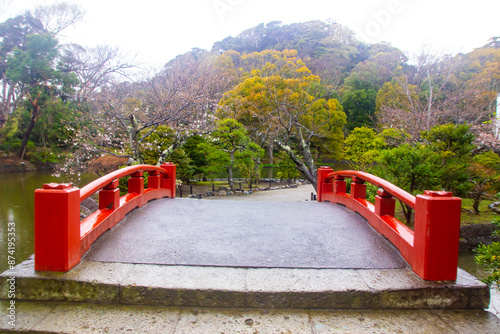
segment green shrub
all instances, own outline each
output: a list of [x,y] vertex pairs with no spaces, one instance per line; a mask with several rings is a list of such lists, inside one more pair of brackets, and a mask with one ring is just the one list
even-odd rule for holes
[[281,179],[295,179],[299,177],[301,175],[297,168],[295,164],[288,155],[289,154],[284,153],[280,153],[278,156],[278,161],[276,165],[276,176]]
[[30,162],[35,163],[58,163],[63,161],[65,156],[60,154],[59,152],[55,152],[51,150],[43,149],[35,149],[29,153],[29,158]]
[[490,286],[495,283],[497,290],[500,285],[500,242],[495,242],[490,245],[486,245],[482,244],[477,247],[475,251],[477,254],[475,260],[477,264],[492,270],[491,274],[482,281]]
[[0,150],[5,151],[8,153],[17,152],[19,149],[21,145],[21,140],[20,140],[13,138],[3,143],[0,143]]
[[[476,254],[475,261],[478,265],[491,269],[491,274],[482,281],[490,286],[494,284],[499,291],[500,289],[500,242],[495,242],[490,245],[486,245],[482,244],[478,246],[475,250]],[[495,218],[492,222],[500,227],[500,218]],[[499,229],[495,232],[498,236]]]

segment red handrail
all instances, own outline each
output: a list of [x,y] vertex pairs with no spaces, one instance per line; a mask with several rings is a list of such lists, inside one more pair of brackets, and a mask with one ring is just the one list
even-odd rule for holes
[[117,170],[102,177],[91,182],[85,186],[80,189],[80,196],[81,202],[103,188],[115,179],[119,179],[140,171],[147,172],[152,172],[156,171],[164,174],[168,173],[162,168],[157,166],[147,165],[134,165]]
[[[452,197],[451,193],[442,191],[426,191],[421,195],[414,196],[387,181],[369,173],[349,170],[335,171],[328,167],[322,167],[318,169],[317,194],[318,201],[325,201],[344,205],[349,209],[362,215],[376,231],[383,235],[397,247],[414,272],[423,279],[437,281],[456,280],[457,274],[461,205],[461,198]],[[415,210],[415,222],[413,231],[394,217],[396,198]],[[366,181],[384,189],[377,193],[374,204],[366,200]],[[346,192],[346,186],[345,177],[352,179],[350,194]]]
[[354,176],[359,178],[372,184],[382,188],[393,196],[397,198],[406,204],[410,207],[414,209],[415,207],[415,196],[414,196],[400,188],[385,180],[381,178],[371,174],[361,171],[347,170],[337,171],[330,173],[325,176],[325,180],[329,180],[333,179],[335,175],[349,178]]
[[[108,174],[92,182],[80,189],[69,184],[44,184],[44,188],[35,190],[35,271],[68,271],[80,262],[81,258],[96,239],[106,231],[112,228],[122,220],[128,212],[147,203],[148,201],[165,197],[175,198],[176,166],[170,163],[166,163],[161,166],[139,165],[127,167]],[[80,222],[80,202],[99,191],[99,209]],[[128,181],[128,193],[120,197],[119,187],[119,179],[127,176],[131,176]],[[145,190],[143,171],[148,173],[148,184]]]

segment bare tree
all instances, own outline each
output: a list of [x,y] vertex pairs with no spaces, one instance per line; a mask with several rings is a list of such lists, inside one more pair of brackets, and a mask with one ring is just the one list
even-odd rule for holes
[[488,85],[488,78],[477,76],[465,81],[462,74],[463,66],[460,59],[446,56],[439,57],[431,53],[421,53],[414,60],[415,66],[395,77],[391,83],[387,83],[379,92],[377,104],[379,109],[377,114],[378,122],[383,126],[401,130],[415,140],[419,138],[420,131],[427,130],[437,125],[448,123],[462,124],[467,123],[474,127],[481,124],[489,119],[492,113],[495,94]]
[[45,29],[55,35],[56,35],[68,27],[82,20],[85,14],[85,12],[80,9],[80,7],[74,4],[69,4],[65,2],[58,2],[51,5],[37,7],[33,12],[34,17],[38,19],[43,25]]
[[151,80],[148,81],[147,92],[148,100],[153,107],[155,123],[148,126],[154,126],[166,124],[177,130],[177,137],[173,144],[161,153],[158,164],[162,163],[178,146],[182,145],[190,135],[210,132],[215,125],[213,114],[222,95],[232,85],[232,79],[225,76],[223,71],[215,65],[216,60],[214,56],[195,48],[193,51],[177,58],[165,65],[165,69]]
[[85,48],[79,45],[73,44],[63,46],[61,59],[64,64],[66,71],[71,71],[77,75],[79,82],[79,88],[76,92],[76,100],[83,103],[102,87],[104,87],[119,78],[124,79],[128,78],[130,69],[134,68],[133,60],[126,59],[119,49],[104,45],[91,48]]
[[101,154],[124,154],[119,148],[128,148],[134,161],[143,163],[142,150],[144,140],[150,136],[160,125],[167,125],[176,130],[177,139],[172,146],[162,152],[160,162],[164,160],[173,150],[185,140],[190,133],[199,133],[205,131],[210,122],[210,116],[223,90],[222,79],[208,56],[190,53],[168,63],[162,71],[145,80],[136,83],[115,81],[100,89],[93,98],[96,110],[93,121],[100,129],[107,129],[97,135],[109,137],[101,143],[107,143],[109,150],[104,146],[97,149]]

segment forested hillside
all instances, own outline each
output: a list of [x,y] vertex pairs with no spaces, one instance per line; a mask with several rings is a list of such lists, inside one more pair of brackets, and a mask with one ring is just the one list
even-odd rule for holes
[[415,118],[417,113],[427,111],[425,123],[416,128],[408,122],[407,127],[417,131],[429,128],[438,123],[455,122],[476,125],[488,120],[494,111],[494,101],[498,87],[499,38],[492,39],[490,43],[467,54],[460,54],[455,56],[437,55],[425,50],[409,59],[398,48],[384,44],[364,44],[357,40],[351,30],[338,24],[318,21],[286,25],[276,22],[261,25],[243,32],[236,37],[229,37],[214,44],[212,51],[224,52],[232,50],[245,54],[267,50],[297,50],[297,55],[315,75],[319,76],[324,84],[331,85],[340,100],[348,118],[348,130],[364,125],[373,127],[379,125],[388,117],[394,117],[394,111],[419,108],[411,113]]
[[76,7],[65,6],[66,20],[58,26],[48,25],[58,12],[53,10],[28,12],[0,24],[0,75],[2,86],[0,97],[1,150],[7,155],[15,155],[35,161],[58,161],[63,172],[77,172],[88,167],[101,155],[128,156],[135,163],[159,163],[170,159],[178,164],[180,179],[207,178],[230,174],[236,169],[251,183],[257,178],[263,162],[278,165],[284,178],[300,176],[315,184],[317,164],[346,158],[357,168],[375,173],[412,192],[417,192],[427,188],[451,190],[460,195],[481,199],[498,191],[499,159],[500,145],[492,133],[500,75],[499,37],[467,54],[439,55],[423,49],[418,55],[406,55],[394,45],[361,43],[349,28],[333,22],[313,21],[286,25],[276,21],[260,25],[214,43],[212,50],[194,49],[167,62],[161,71],[132,79],[129,71],[138,68],[117,49],[106,46],[88,48],[74,44],[61,45],[56,35],[81,16]]

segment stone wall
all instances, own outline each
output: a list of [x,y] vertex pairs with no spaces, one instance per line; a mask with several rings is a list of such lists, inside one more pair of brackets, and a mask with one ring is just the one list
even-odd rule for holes
[[53,171],[57,167],[57,163],[43,163],[35,164],[28,162],[16,164],[10,164],[0,165],[0,174],[11,173],[33,172],[34,171]]
[[465,225],[461,226],[460,231],[460,238],[459,251],[468,251],[472,250],[480,244],[490,244],[493,242],[500,241],[500,236],[492,235],[495,230],[500,229],[496,224],[490,223],[492,224],[483,224]]

